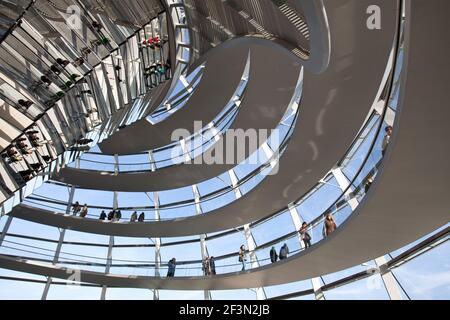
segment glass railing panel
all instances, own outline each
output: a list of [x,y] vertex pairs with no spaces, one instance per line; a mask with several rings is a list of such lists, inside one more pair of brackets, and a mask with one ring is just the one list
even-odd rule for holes
[[[241,232],[236,232],[231,234],[220,237],[207,241],[208,250],[211,257],[212,256],[217,257],[231,253],[238,253],[241,245],[246,244],[246,240],[244,234]],[[234,264],[238,263],[238,257],[234,256],[228,260],[220,260],[220,262],[216,265]]]
[[[286,244],[289,252],[287,256],[290,257],[300,252],[302,249],[297,235],[286,238],[273,245],[278,255],[279,255],[281,247]],[[270,251],[273,246],[268,246],[270,247],[265,247],[257,250],[256,253],[260,266],[264,266],[272,264],[270,257]]]
[[172,219],[180,218],[188,216],[193,216],[197,214],[195,204],[191,204],[189,205],[185,205],[181,208],[171,208],[169,207],[160,209],[160,214],[161,220],[165,220]]
[[[81,160],[80,163],[79,168],[82,169],[87,170],[91,170],[95,168],[95,170],[109,172],[114,172],[115,167],[114,164],[104,163],[94,161],[86,160]],[[73,163],[69,165],[70,167],[75,168],[77,164]]]
[[236,196],[234,192],[233,191],[229,191],[225,193],[224,193],[219,196],[211,197],[201,201],[201,206],[203,213],[207,213],[215,210],[235,201],[236,201]]
[[27,256],[31,258],[33,257],[39,259],[47,259],[53,256],[57,246],[57,242],[43,241],[37,240],[33,238],[17,238],[12,236],[6,235],[0,249],[1,254],[9,254],[19,256]]
[[389,300],[389,296],[382,282],[381,275],[375,274],[368,278],[343,285],[333,289],[325,291],[324,295],[327,300]]
[[95,192],[97,196],[93,197],[92,196],[92,190],[84,189],[77,189],[76,192],[75,196],[75,200],[82,204],[86,203],[93,206],[105,206],[110,207],[113,202],[113,192],[96,190]]
[[240,180],[243,179],[259,168],[269,160],[267,156],[261,148],[257,150],[239,165],[234,168],[233,169]]
[[262,224],[252,228],[252,234],[257,244],[257,245],[261,245],[290,233],[296,231],[293,223],[289,213],[286,212],[282,214],[268,220],[267,220]]
[[[53,283],[50,287],[47,296],[47,300],[98,300],[101,295],[102,288],[99,286],[80,286],[69,281],[61,285],[57,285]],[[43,292],[45,284],[42,284],[43,288],[38,290],[34,291],[40,295]],[[107,300],[109,296],[111,288],[107,292]],[[37,297],[36,300],[41,298]]]
[[32,248],[27,246],[19,244],[12,243],[8,240],[5,240],[0,250],[3,255],[21,256],[25,256],[29,259],[34,260],[44,259],[48,261],[52,261],[53,255],[50,253],[54,250],[48,251],[42,249]]
[[[154,276],[154,267],[146,265],[131,267],[128,267],[126,264],[122,263],[115,263],[113,258],[113,263],[110,269],[110,273],[119,275],[138,276]],[[149,294],[149,292],[146,293]]]
[[103,265],[100,266],[90,265],[85,260],[81,259],[75,259],[73,258],[69,259],[65,259],[61,258],[57,264],[54,265],[61,268],[66,268],[66,269],[75,271],[78,270],[88,271],[95,272],[104,273],[105,271],[105,266]]
[[367,153],[371,147],[373,140],[377,134],[378,128],[380,124],[380,120],[378,120],[371,129],[367,136],[367,138],[359,145],[357,150],[354,153],[350,160],[346,162],[342,169],[344,173],[345,173],[347,177],[354,177],[357,172],[363,163],[366,157]]
[[[0,286],[5,289],[0,292],[0,298],[3,300],[13,299],[16,300],[37,300],[41,299],[42,293],[45,287],[46,277],[42,276],[36,276],[25,273],[14,272],[14,271],[3,269],[0,272],[0,276],[11,277],[16,277],[22,279],[32,279],[32,281],[20,281],[20,282],[13,280],[0,280]],[[16,289],[20,286],[20,290]]]
[[[169,94],[165,101],[149,116],[147,118],[148,121],[153,124],[160,122],[186,105],[187,102],[194,92],[201,81],[205,65],[201,65],[192,72],[187,76],[181,75],[174,88]],[[149,76],[152,83],[157,83],[159,74],[151,71]]]
[[331,176],[331,178],[325,180],[323,184],[318,188],[298,205],[296,207],[299,214],[304,221],[311,221],[316,218],[319,214],[324,212],[328,208],[343,194],[335,178]]
[[121,172],[134,171],[149,171],[151,168],[149,159],[149,155],[150,154],[147,153],[143,154],[139,154],[127,156],[119,156],[119,171]]
[[65,213],[67,206],[67,204],[63,203],[57,204],[59,203],[49,203],[47,199],[39,200],[38,199],[33,197],[30,197],[26,199],[22,202],[26,205],[29,205],[35,208],[40,208],[40,209],[52,211],[57,212],[63,212]]
[[153,154],[154,164],[157,170],[158,169],[163,168],[169,166],[170,166],[178,162],[174,161],[177,159],[172,159],[172,155],[175,154],[183,154],[183,151],[180,145],[176,145],[175,147],[164,150],[158,151]]
[[[164,264],[175,256],[180,263],[190,261],[201,261],[202,257],[201,256],[201,252],[199,242],[189,243],[180,244],[176,246],[162,247],[160,251],[161,253],[161,259]],[[179,267],[201,267],[201,263],[195,262],[193,263],[189,263],[184,265],[180,264]],[[155,257],[150,257],[149,260],[153,261]]]
[[167,190],[158,192],[159,200],[161,205],[165,205],[170,204],[174,202],[174,199],[177,199],[177,201],[182,201],[191,200],[194,198],[193,191],[191,186],[187,186],[185,187],[172,190]]

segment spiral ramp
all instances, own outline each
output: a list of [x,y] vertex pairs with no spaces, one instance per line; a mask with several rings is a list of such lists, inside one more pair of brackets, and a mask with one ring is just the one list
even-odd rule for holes
[[[445,1],[314,1],[263,1],[262,17],[254,16],[251,6],[243,6],[236,1],[211,1],[210,5],[229,13],[238,24],[220,18],[197,0],[164,2],[166,12],[182,12],[187,17],[171,22],[173,38],[184,32],[191,34],[189,44],[176,40],[168,49],[189,48],[189,61],[179,58],[171,71],[183,70],[186,77],[198,66],[204,65],[203,75],[183,106],[161,121],[151,124],[148,109],[124,128],[107,130],[109,135],[95,141],[100,143],[98,150],[105,158],[116,159],[142,153],[153,154],[151,150],[171,146],[170,134],[177,128],[194,128],[194,120],[209,123],[232,102],[238,111],[220,135],[212,138],[208,149],[221,144],[231,129],[275,129],[285,125],[283,116],[290,110],[293,120],[281,142],[267,153],[268,142],[260,141],[248,149],[241,160],[265,148],[267,158],[248,176],[237,175],[243,164],[191,164],[183,161],[159,168],[149,163],[147,168],[135,171],[108,170],[62,165],[56,171],[51,164],[45,184],[92,192],[159,194],[180,188],[193,188],[192,205],[197,213],[162,219],[160,214],[164,209],[154,197],[150,212],[155,212],[155,219],[142,221],[103,221],[94,216],[81,217],[73,214],[70,209],[75,199],[48,202],[68,209],[59,210],[27,202],[27,196],[38,198],[39,189],[8,203],[8,181],[3,179],[5,227],[0,239],[0,247],[7,245],[9,223],[17,219],[70,231],[110,236],[109,250],[114,252],[114,237],[147,238],[158,239],[153,246],[157,250],[161,249],[161,239],[197,237],[201,248],[201,258],[208,255],[207,243],[234,233],[243,233],[247,242],[250,268],[240,271],[240,264],[225,268],[227,258],[237,259],[237,248],[228,248],[227,253],[217,257],[218,273],[204,276],[200,261],[180,261],[177,268],[189,270],[184,276],[165,277],[160,274],[168,266],[158,258],[147,263],[154,276],[110,273],[111,255],[98,265],[106,267],[105,272],[92,271],[87,268],[79,270],[81,282],[108,288],[146,288],[156,290],[213,290],[260,288],[316,278],[364,263],[406,246],[449,223],[448,182],[450,178],[448,142],[450,136],[447,121],[449,111],[444,105],[448,98],[450,79],[447,71],[449,50],[442,42],[448,25],[446,14],[450,5]],[[306,250],[302,244],[284,261],[266,264],[259,254],[272,246],[295,240],[302,215],[296,208],[316,191],[330,175],[334,176],[341,190],[339,196],[309,221],[314,244]],[[57,246],[54,259],[34,258],[25,254],[0,253],[0,268],[47,277],[50,284],[57,279],[67,279],[71,271],[69,259],[61,258]],[[251,232],[283,214],[291,214],[294,226],[291,233],[257,244]],[[198,189],[212,179],[229,173],[231,184],[210,198],[198,194]],[[365,154],[359,156],[353,175],[341,175],[360,140],[366,142]],[[324,216],[330,213],[339,221],[337,229],[327,236],[321,236]],[[143,206],[126,207],[114,200],[110,206],[88,204],[90,208],[140,212]],[[382,28],[369,28],[368,7],[381,9]],[[394,127],[388,146],[380,156],[380,146],[386,125]],[[206,201],[220,201],[221,192],[236,198],[203,211]],[[77,139],[67,139],[64,147],[51,149],[55,160]],[[102,9],[100,15],[110,18],[111,23],[123,23],[124,19],[113,18],[115,11]],[[14,169],[5,159],[0,174],[14,177]],[[87,134],[95,127],[86,124],[78,133]],[[110,114],[105,114],[98,119],[103,129]],[[253,179],[258,181],[247,191],[245,183]],[[83,158],[83,151],[76,151],[71,159]],[[47,92],[39,91],[42,95],[32,97],[35,101],[46,96]],[[182,213],[188,205],[174,206]],[[173,77],[168,84],[185,79]],[[372,135],[365,134],[372,122]],[[344,207],[352,210],[346,214],[342,213]],[[48,128],[50,116],[42,127]],[[14,120],[2,115],[2,121]],[[299,33],[291,37],[292,30]]]

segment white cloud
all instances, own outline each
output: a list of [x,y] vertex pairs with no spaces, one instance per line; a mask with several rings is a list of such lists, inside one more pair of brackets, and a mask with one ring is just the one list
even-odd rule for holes
[[422,296],[422,298],[427,299],[432,299],[436,296],[437,290],[442,291],[443,294],[447,294],[449,296],[440,296],[440,298],[450,298],[450,271],[439,272],[425,275],[426,274],[419,274],[413,271],[405,269],[397,272],[398,275],[401,275],[402,279],[399,280],[404,281],[403,285],[408,292],[413,294]]

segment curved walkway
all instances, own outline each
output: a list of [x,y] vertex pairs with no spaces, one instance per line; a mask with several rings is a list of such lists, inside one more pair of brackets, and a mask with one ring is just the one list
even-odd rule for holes
[[[121,191],[157,191],[177,188],[195,184],[215,177],[231,169],[254,153],[266,140],[261,138],[256,143],[247,143],[245,150],[242,154],[236,149],[242,146],[237,142],[231,150],[225,149],[225,143],[234,139],[233,130],[256,130],[256,134],[263,130],[269,132],[277,127],[285,114],[287,108],[291,105],[294,94],[301,82],[300,73],[301,67],[297,59],[291,54],[277,45],[264,40],[253,38],[243,38],[232,41],[234,50],[248,49],[250,53],[250,73],[248,83],[236,118],[231,124],[229,128],[214,144],[224,146],[223,159],[227,159],[229,154],[238,158],[233,163],[208,165],[204,163],[202,154],[193,159],[191,164],[181,164],[159,169],[153,172],[149,170],[138,172],[116,174],[107,172],[66,168],[53,177],[54,180],[78,186],[82,188],[102,190]],[[228,65],[222,63],[222,67],[226,69]],[[186,129],[193,133],[191,127]]]
[[[450,151],[445,147],[450,137],[447,121],[450,111],[444,104],[449,99],[450,87],[450,76],[442,66],[450,67],[448,59],[449,48],[442,48],[441,41],[448,27],[447,13],[450,7],[446,0],[432,2],[409,2],[406,12],[408,16],[404,68],[408,73],[403,79],[399,116],[386,157],[387,161],[382,164],[379,174],[366,197],[351,218],[330,236],[302,254],[293,256],[281,262],[250,271],[209,277],[163,279],[154,277],[109,275],[86,271],[81,271],[81,281],[111,286],[144,288],[185,289],[228,289],[247,288],[273,285],[302,280],[338,271],[367,261],[402,247],[431,232],[449,221],[448,209],[450,205],[448,194],[448,182],[450,178]],[[66,279],[70,276],[67,269],[1,256],[0,265],[5,268]]]
[[[297,281],[335,272],[370,260],[406,245],[431,232],[449,221],[448,209],[450,205],[448,194],[448,182],[450,178],[450,151],[445,147],[450,136],[447,120],[450,115],[449,109],[444,107],[444,101],[448,101],[450,89],[450,76],[442,66],[450,66],[448,59],[449,49],[441,47],[441,40],[448,26],[446,14],[450,8],[445,0],[433,3],[411,2],[407,10],[408,15],[405,66],[408,75],[403,80],[403,92],[399,109],[400,119],[396,123],[391,145],[386,155],[388,160],[381,168],[377,178],[366,197],[351,218],[328,238],[315,245],[311,249],[280,262],[250,271],[207,277],[177,277],[168,279],[155,277],[110,275],[86,271],[81,271],[81,281],[111,286],[142,288],[159,288],[179,290],[222,289],[252,288]],[[0,256],[0,264],[3,268],[66,279],[70,276],[66,269],[24,260]],[[410,35],[414,35],[414,41],[410,41]],[[430,16],[435,21],[427,21]]]
[[197,88],[184,107],[179,110],[163,121],[153,125],[145,119],[143,119],[117,132],[106,140],[99,144],[99,147],[103,153],[111,155],[117,154],[122,155],[134,154],[158,148],[167,145],[171,143],[171,135],[174,130],[180,128],[185,128],[191,131],[194,125],[194,121],[201,121],[206,124],[212,121],[217,114],[221,111],[231,98],[239,83],[245,67],[248,55],[248,47],[226,49],[220,48],[213,50],[207,61],[202,78]]
[[[134,223],[123,223],[109,224],[94,220],[78,219],[36,209],[34,213],[25,207],[17,208],[12,214],[29,220],[61,227],[66,227],[80,231],[121,236],[148,237],[174,237],[215,232],[232,228],[264,218],[283,208],[303,195],[325,175],[345,153],[365,119],[370,108],[377,96],[391,51],[398,25],[398,10],[396,1],[379,3],[384,13],[384,28],[376,32],[358,26],[365,25],[366,19],[364,15],[349,20],[357,10],[365,10],[372,2],[368,0],[353,0],[350,5],[344,6],[338,1],[331,1],[326,5],[331,28],[336,36],[332,38],[333,51],[329,69],[322,75],[305,74],[302,107],[296,129],[286,150],[280,160],[278,174],[266,178],[255,188],[239,200],[206,214],[171,220],[138,224]],[[341,23],[346,20],[353,21],[347,25]]]

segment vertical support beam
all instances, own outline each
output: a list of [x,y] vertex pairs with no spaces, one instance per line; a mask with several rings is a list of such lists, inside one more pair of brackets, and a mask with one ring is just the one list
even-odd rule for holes
[[[251,229],[249,224],[245,224],[247,225],[244,225],[244,234],[249,252],[252,270],[254,268],[258,268],[260,265],[255,251],[257,247],[256,243],[252,234]],[[265,300],[267,297],[265,291],[263,287],[260,287],[255,289],[257,300]]]
[[[289,204],[291,205],[288,205],[289,212],[296,231],[299,231],[301,227],[303,222],[301,218],[300,219],[300,215],[298,212],[297,207],[293,204]],[[299,233],[297,233],[297,237],[301,248],[304,249],[304,244]]]
[[348,199],[348,203],[353,211],[354,210],[355,210],[359,203],[357,199],[355,197],[351,197],[354,189],[353,187],[348,188],[350,184],[350,182],[339,167],[337,167],[331,170],[331,171],[337,182],[341,191],[342,191],[346,190],[345,195]]
[[[109,241],[108,251],[107,256],[107,260],[105,270],[105,274],[108,274],[110,271],[110,269],[112,261],[112,252],[114,244],[114,236],[110,236]],[[101,296],[100,300],[105,300],[107,287],[105,284],[104,286],[102,286]]]
[[[201,215],[203,213],[202,210],[200,203],[200,194],[198,188],[196,184],[195,183],[192,187],[195,203],[196,213],[197,215]],[[200,237],[200,245],[202,260],[203,261],[209,256],[206,244],[206,234],[201,234]],[[206,300],[210,300],[212,299],[211,294],[209,290],[204,290],[204,299]]]
[[[278,164],[278,160],[277,158],[273,159],[272,159],[272,158],[274,157],[275,153],[272,148],[271,148],[267,142],[264,142],[261,147],[262,147],[262,149],[267,158],[267,159],[271,159],[270,163],[270,167],[272,171]],[[270,138],[271,141],[279,141],[278,138],[279,140],[278,134],[276,130],[274,130]]]
[[[390,270],[380,270],[383,283],[389,296],[390,300],[403,300],[400,289],[397,282],[392,273]],[[384,256],[376,259],[375,258],[375,263],[378,268],[382,267],[381,266],[386,264],[387,262],[386,258]]]
[[[297,209],[297,208],[294,204],[290,204],[288,207],[289,209],[290,215],[296,231],[300,230],[301,227],[303,222]],[[322,291],[321,286],[320,278],[316,277],[311,279],[312,285],[312,287],[314,291],[315,299],[318,300],[324,300],[325,298]],[[300,244],[300,247],[304,250],[305,246],[303,242],[299,233],[298,234],[298,240]]]
[[315,300],[325,300],[325,297],[323,293],[321,284],[320,280],[321,279],[317,277],[310,280],[312,281],[312,285],[314,292]]
[[228,172],[236,198],[236,200],[237,200],[242,197],[242,194],[238,186],[239,179],[238,178],[233,169],[230,169]]
[[192,160],[189,153],[189,149],[187,147],[186,141],[185,139],[181,139],[180,142],[180,146],[184,155],[184,160],[186,163],[190,163],[191,159]]
[[114,167],[114,171],[115,175],[118,175],[119,173],[119,161],[118,154],[115,154],[114,157],[115,163]]
[[150,166],[151,171],[154,172],[156,171],[156,165],[154,157],[153,152],[151,149],[150,151],[148,151]]
[[80,155],[76,158],[75,163],[75,168],[78,168],[78,170],[81,166],[81,154],[78,154]]
[[[160,277],[161,257],[161,238],[154,238],[155,248],[155,277]],[[160,219],[160,213],[159,208],[160,204],[159,197],[157,192],[152,193],[154,197],[153,199],[155,210],[155,220],[159,221]],[[153,300],[159,300],[159,291],[160,290],[156,289],[153,292]]]
[[[60,234],[54,257],[52,262],[54,265],[58,262],[63,243],[65,237],[66,229],[59,229]],[[68,202],[66,209],[66,215],[70,214],[71,208],[71,204],[73,203],[75,192],[76,190],[74,186],[71,186],[69,193],[69,197]],[[48,278],[41,297],[41,300],[46,300],[48,295],[48,292],[50,288],[52,281],[52,277],[48,277]]]
[[115,55],[111,55],[112,67],[114,71],[113,73],[115,81],[116,88],[119,102],[119,106],[118,107],[119,109],[123,109],[125,105],[125,104],[121,88],[121,84],[120,84],[118,72],[116,72],[116,67],[120,65],[119,64],[115,62]]
[[[110,236],[109,241],[105,271],[105,274],[109,274],[111,266],[112,262],[112,253],[114,245],[114,236]],[[118,208],[118,192],[114,190],[113,197],[113,208],[114,210]],[[100,300],[105,300],[106,296],[107,286],[103,285],[102,288]],[[118,172],[118,155],[115,155],[115,172]]]
[[[257,259],[256,253],[255,251],[257,246],[253,236],[251,232],[250,225],[244,225],[244,236],[246,240],[246,244],[248,249],[250,253],[250,257],[252,264],[252,268],[256,268],[259,267],[259,263]],[[239,180],[233,169],[228,171],[229,175],[235,195],[237,200],[243,196],[238,185]],[[255,289],[257,300],[263,300],[267,298],[264,288],[260,287]]]
[[248,224],[244,225],[244,234],[246,241],[247,247],[248,247],[251,264],[251,268],[257,268],[259,267],[259,263],[255,251],[257,247],[256,243],[251,232],[250,226],[251,225]]
[[215,123],[213,122],[212,121],[209,129],[211,132],[211,134],[215,142],[217,142],[221,139],[221,135],[217,128],[215,127]]
[[12,216],[8,216],[4,227],[1,235],[0,236],[0,247],[1,247],[8,231],[12,222],[13,218]]
[[[386,110],[386,116],[384,117],[384,121],[389,125],[393,126],[396,114],[395,111],[388,107]],[[376,104],[375,108],[375,112],[379,115],[381,116],[383,114],[384,110],[384,103],[382,100],[381,102]],[[396,90],[400,87],[399,86],[395,86]]]
[[[160,277],[160,274],[161,256],[160,250],[161,246],[161,239],[159,238],[155,238],[155,275],[156,277]],[[158,289],[154,289],[153,292],[153,300],[159,300],[159,291]]]
[[[393,275],[389,270],[385,271],[381,270],[381,277],[384,285],[391,300],[402,300],[401,292],[399,287]],[[344,190],[348,187],[350,183],[340,168],[336,168],[332,170],[332,172],[338,183],[340,188]],[[348,202],[352,210],[355,210],[359,203],[356,198],[350,198]],[[386,260],[384,257],[380,257],[374,260],[377,267],[383,266],[386,262]],[[353,191],[353,187],[350,187],[345,194],[350,195]]]
[[[207,259],[205,258],[209,256],[208,253],[208,252],[206,244],[206,236],[207,235],[204,234],[200,235],[200,244],[201,250],[202,260]],[[204,290],[204,300],[212,300],[211,292],[208,290]]]

